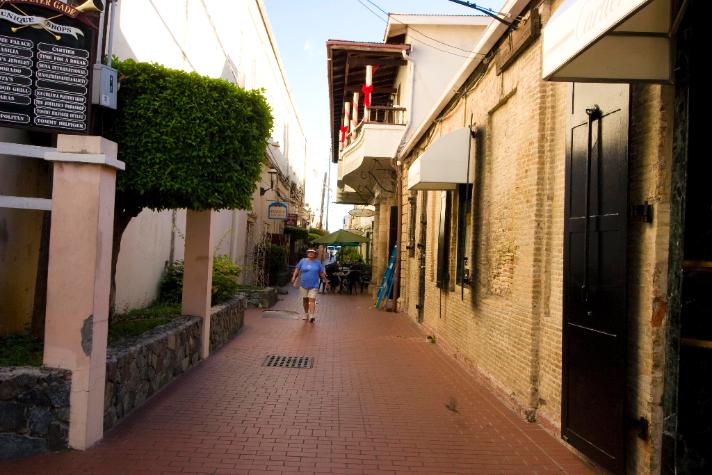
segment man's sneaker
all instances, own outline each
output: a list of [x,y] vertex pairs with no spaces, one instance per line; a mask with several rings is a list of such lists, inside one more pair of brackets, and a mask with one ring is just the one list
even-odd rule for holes
[[309,316],[309,314],[308,313],[304,313],[302,319],[303,320],[308,320]]
[[311,316],[309,321],[311,322],[309,323],[314,323],[315,321],[315,317],[313,316]]

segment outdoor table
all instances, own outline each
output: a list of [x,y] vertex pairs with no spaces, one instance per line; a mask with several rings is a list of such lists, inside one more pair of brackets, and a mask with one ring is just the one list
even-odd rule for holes
[[341,270],[333,274],[340,278],[339,279],[340,281],[338,291],[339,293],[343,293],[347,279],[348,276],[351,271],[350,269],[346,268],[346,270]]

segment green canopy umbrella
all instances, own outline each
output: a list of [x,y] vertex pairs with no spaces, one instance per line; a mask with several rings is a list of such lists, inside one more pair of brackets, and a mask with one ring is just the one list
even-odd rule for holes
[[362,243],[368,242],[368,239],[364,237],[342,229],[317,239],[311,242],[317,244],[351,246],[356,246]]

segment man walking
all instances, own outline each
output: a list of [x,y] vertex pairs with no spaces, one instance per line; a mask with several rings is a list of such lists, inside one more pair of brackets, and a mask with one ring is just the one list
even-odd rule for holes
[[296,286],[297,280],[299,278],[300,295],[302,299],[304,311],[303,320],[309,320],[309,322],[314,323],[315,319],[316,295],[317,297],[320,280],[324,280],[328,289],[329,285],[323,264],[317,258],[317,251],[314,249],[307,249],[307,258],[302,258],[296,266],[292,279],[292,284]]

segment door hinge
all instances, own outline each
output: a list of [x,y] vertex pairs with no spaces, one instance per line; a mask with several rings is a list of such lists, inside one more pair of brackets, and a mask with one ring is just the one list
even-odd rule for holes
[[653,223],[653,205],[646,201],[642,204],[637,204],[631,206],[630,216],[633,220],[641,222],[649,223]]
[[629,424],[630,428],[638,432],[638,437],[643,440],[648,440],[649,432],[649,423],[646,418],[641,416],[637,419],[630,420]]

